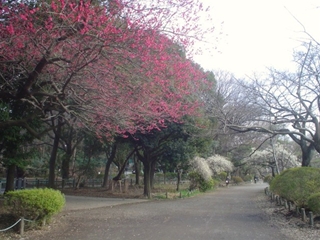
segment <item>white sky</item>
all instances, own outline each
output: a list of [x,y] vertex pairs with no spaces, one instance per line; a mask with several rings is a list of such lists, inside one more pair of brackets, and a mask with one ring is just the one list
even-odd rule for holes
[[205,70],[223,70],[234,73],[236,77],[241,77],[265,71],[267,67],[273,67],[284,70],[289,69],[291,63],[293,50],[300,46],[300,41],[307,36],[302,33],[303,27],[293,18],[295,17],[304,25],[307,31],[320,41],[320,0],[215,0],[202,0],[205,5],[210,5],[210,12],[213,19],[212,23],[206,22],[202,24],[212,24],[216,29],[215,33],[219,40],[211,37],[212,45],[209,46],[210,49],[203,52],[201,56],[196,56],[195,59]]

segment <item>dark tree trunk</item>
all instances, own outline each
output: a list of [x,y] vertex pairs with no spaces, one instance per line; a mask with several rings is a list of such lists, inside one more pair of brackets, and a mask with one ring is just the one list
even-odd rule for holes
[[136,150],[134,148],[129,154],[126,159],[119,171],[119,172],[116,177],[113,178],[113,180],[121,180],[121,176],[123,173],[127,164],[127,163],[132,155],[133,155]]
[[275,171],[274,166],[271,166],[272,173],[272,177],[275,177]]
[[181,171],[179,168],[177,171],[177,186],[176,191],[179,191],[180,187],[181,177]]
[[102,187],[107,187],[108,180],[109,176],[109,172],[110,168],[111,165],[114,160],[116,153],[117,148],[117,144],[115,142],[112,147],[111,153],[109,158],[107,160],[104,173],[104,177]]
[[60,115],[58,118],[57,128],[55,132],[55,135],[52,149],[49,164],[49,172],[48,187],[51,188],[55,188],[55,176],[56,160],[59,143],[61,134],[62,118]]
[[69,179],[70,165],[71,160],[72,156],[72,154],[68,153],[67,153],[63,156],[61,166],[61,175],[62,179]]
[[150,181],[151,181],[150,177],[151,171],[151,163],[150,165],[149,161],[145,161],[143,162],[144,170],[144,196],[149,197],[147,198],[151,199],[151,186]]
[[135,175],[135,185],[140,185],[140,175],[141,167],[141,163],[137,158],[135,155],[134,159]]
[[13,191],[15,189],[14,184],[15,173],[16,169],[16,165],[12,164],[13,165],[8,165],[7,167],[6,184],[5,193],[9,191]]
[[309,166],[313,156],[315,150],[313,145],[308,145],[310,146],[301,146],[302,154],[302,167],[306,166],[305,167]]
[[77,146],[78,146],[80,142],[82,142],[83,137],[76,136],[76,132],[73,127],[69,127],[67,132],[66,133],[66,134],[61,133],[61,139],[65,147],[65,153],[62,158],[61,167],[61,176],[63,180],[68,179],[69,179],[70,175],[70,165],[75,156]]

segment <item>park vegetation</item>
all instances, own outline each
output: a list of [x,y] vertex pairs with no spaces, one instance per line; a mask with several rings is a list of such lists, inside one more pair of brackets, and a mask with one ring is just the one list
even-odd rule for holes
[[320,168],[304,167],[299,167],[297,168],[292,168],[284,171],[273,179],[270,184],[270,189],[273,193],[278,195],[288,201],[290,201],[300,208],[310,209],[316,213],[319,213],[319,205],[317,200],[319,200],[320,186]]
[[155,183],[154,175],[159,171],[164,175],[175,174],[178,192],[182,175],[188,175],[191,180],[190,189],[197,188],[203,191],[210,189],[219,181],[224,181],[227,176],[239,183],[252,180],[255,175],[262,177],[275,176],[292,167],[312,165],[317,160],[313,154],[320,151],[319,114],[318,50],[319,44],[312,42],[294,54],[298,70],[294,73],[281,72],[271,69],[269,76],[255,79],[236,79],[231,73],[206,71],[192,59],[195,41],[200,41],[204,35],[213,33],[213,29],[201,29],[198,24],[199,18],[207,15],[207,10],[199,0],[140,1],[122,0],[88,1],[77,0],[45,0],[25,1],[0,1],[0,158],[2,177],[6,179],[5,193],[15,190],[15,178],[33,177],[46,179],[48,188],[56,188],[56,180],[66,181],[71,178],[75,179],[77,189],[85,185],[87,179],[100,178],[104,189],[110,188],[110,181],[118,181],[125,178],[127,171],[134,172],[135,184],[143,187],[143,196],[151,198]]
[[11,214],[17,219],[23,217],[39,224],[43,225],[50,220],[53,215],[59,213],[63,208],[65,204],[65,199],[61,192],[57,190],[50,189],[44,188],[46,189],[36,189],[16,191],[11,191],[6,194],[5,202],[5,206],[9,209]]

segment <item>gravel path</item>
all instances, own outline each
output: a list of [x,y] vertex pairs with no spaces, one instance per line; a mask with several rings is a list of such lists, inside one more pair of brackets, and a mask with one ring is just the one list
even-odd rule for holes
[[64,239],[71,240],[75,239],[80,240],[84,239],[96,240],[100,239],[113,240],[127,239],[134,240],[180,240],[193,240],[197,239],[210,240],[221,240],[225,239],[232,240],[258,240],[290,239],[283,235],[279,229],[269,224],[267,216],[263,212],[257,205],[255,199],[257,196],[263,194],[264,184],[251,184],[247,185],[227,188],[221,188],[216,191],[190,198],[175,200],[149,201],[147,202],[73,211],[64,211],[59,220],[59,224],[55,223],[47,231],[42,231],[41,235],[35,234],[31,237],[26,237],[25,239],[43,240],[52,239],[60,240]]

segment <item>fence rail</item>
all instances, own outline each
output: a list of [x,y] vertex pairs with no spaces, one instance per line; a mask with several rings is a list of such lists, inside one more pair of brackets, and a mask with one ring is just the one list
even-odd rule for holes
[[296,215],[301,217],[301,219],[303,222],[307,221],[307,216],[308,218],[308,219],[310,227],[314,227],[314,216],[312,211],[309,211],[307,215],[305,209],[306,208],[299,208],[298,206],[294,206],[294,203],[275,194],[269,190],[269,187],[266,187],[265,190],[265,194],[270,197],[271,202],[275,202],[277,206],[283,207],[288,210],[288,212],[294,211],[295,208]]
[[[14,179],[14,185],[16,190],[32,188],[40,188],[48,186],[48,180],[46,179],[30,178],[16,178],[18,179]],[[70,179],[56,179],[55,181],[55,185],[58,189],[65,188],[75,188],[77,183],[77,181],[74,177]],[[87,179],[84,181],[80,182],[80,187],[93,187],[91,188],[101,187],[103,183],[103,179]],[[157,177],[154,179],[154,183],[159,184],[163,183],[166,184],[177,184],[177,179],[173,178],[168,178],[164,179],[163,177]],[[0,194],[4,192],[6,184],[6,180],[0,179]],[[128,179],[122,179],[121,181],[122,183],[126,182],[132,185],[135,183],[135,180],[131,178],[126,178]],[[184,180],[180,182],[182,183],[189,182]]]
[[25,222],[34,222],[34,221],[26,219],[23,217],[22,217],[12,225],[4,229],[0,229],[0,232],[4,232],[9,230],[12,229],[19,223],[20,223],[20,228],[19,232],[21,236],[22,235],[24,234]]

